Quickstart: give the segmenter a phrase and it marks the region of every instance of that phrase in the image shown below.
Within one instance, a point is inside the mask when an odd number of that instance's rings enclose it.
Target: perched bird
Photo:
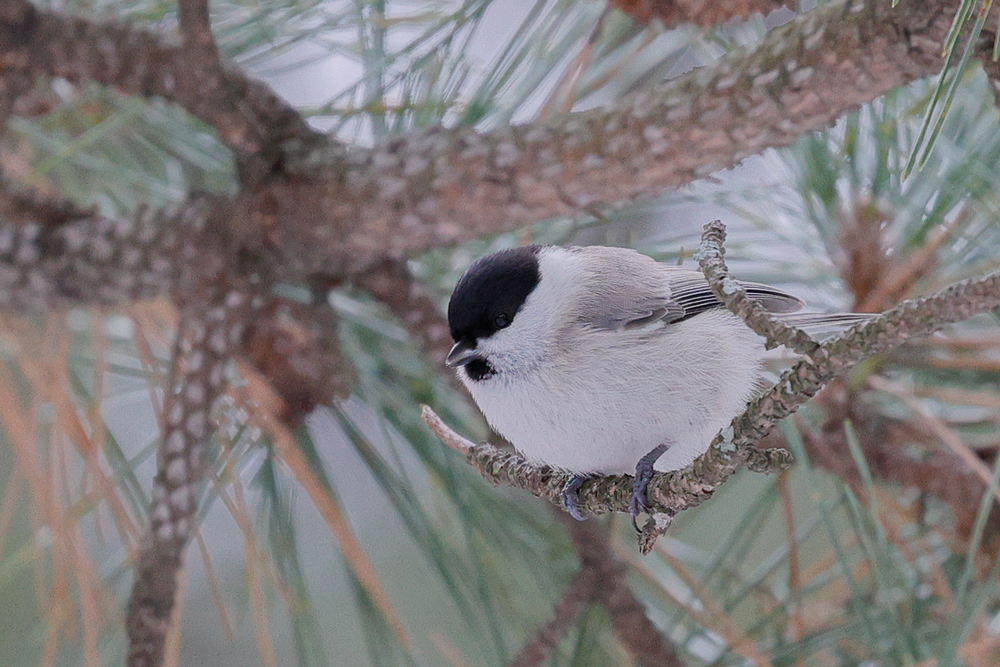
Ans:
[[[574,475],[563,493],[564,507],[579,519],[575,491],[593,474],[636,474],[636,484],[630,509],[632,516],[648,511],[645,493],[652,472],[682,469],[706,450],[714,436],[744,409],[758,385],[765,342],[717,300],[701,273],[664,265],[631,249],[598,246],[568,247],[534,245],[496,252],[473,263],[456,285],[448,306],[449,330],[455,343],[447,358],[492,427],[529,460],[557,467]],[[749,296],[770,311],[799,326],[847,324],[859,320],[859,315],[792,314],[804,305],[800,299],[777,288],[755,283],[742,283]]]

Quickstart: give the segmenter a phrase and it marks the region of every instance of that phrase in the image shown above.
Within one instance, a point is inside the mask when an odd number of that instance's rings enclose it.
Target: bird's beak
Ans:
[[[476,351],[474,344],[470,345],[467,341],[458,341],[451,349],[445,360],[446,365],[450,367],[457,367],[464,366],[476,359],[481,358]]]

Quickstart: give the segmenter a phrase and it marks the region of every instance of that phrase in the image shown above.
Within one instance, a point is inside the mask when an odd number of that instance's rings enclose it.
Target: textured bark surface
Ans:
[[[718,2],[718,0],[614,0],[608,4],[627,14],[639,23],[647,23],[654,19],[660,20],[665,27],[673,27],[685,23],[692,23],[704,27],[709,27],[733,19],[746,19],[755,14],[766,14],[785,5],[778,0],[732,0],[728,2]]]
[[[272,171],[278,158],[282,140],[294,137],[305,139],[315,136],[298,112],[264,85],[231,67],[213,67],[201,49],[188,49],[166,43],[161,37],[126,23],[114,24],[98,23],[37,9],[20,0],[6,0],[0,8],[0,65],[6,79],[12,72],[29,77],[62,77],[73,83],[92,81],[110,86],[124,93],[144,97],[159,97],[176,103],[214,128],[222,139],[237,155],[244,178],[253,181]]]
[[[227,365],[239,348],[246,323],[261,305],[248,286],[239,289],[220,280],[189,300],[183,309],[164,404],[161,445],[158,449],[157,472],[153,485],[149,528],[141,546],[136,569],[136,577],[128,605],[127,626],[130,648],[127,664],[131,667],[152,667],[160,664],[177,586],[176,577],[182,563],[183,551],[196,524],[197,503],[206,467],[210,465],[209,450],[214,431],[213,412],[226,386]]]
[[[786,146],[807,131],[824,128],[845,112],[909,81],[936,73],[942,65],[941,43],[950,21],[948,4],[916,1],[901,3],[893,10],[887,2],[831,2],[770,33],[758,48],[734,50],[712,65],[625,98],[614,106],[482,134],[466,129],[425,131],[391,139],[371,150],[336,147],[299,151],[289,142],[288,169],[306,175],[325,174],[322,213],[312,226],[281,224],[273,240],[304,270],[333,273],[364,269],[386,254],[398,257],[590,208],[614,207],[708,175],[770,147]]]
[[[66,202],[45,199],[0,188],[0,216],[4,223],[0,228],[0,306],[36,311],[73,305],[113,306],[174,292],[183,292],[220,271],[223,264],[222,256],[211,251],[220,247],[219,240],[207,231],[211,205],[209,200],[195,199],[171,211],[140,210],[131,218],[110,218],[80,209]]]

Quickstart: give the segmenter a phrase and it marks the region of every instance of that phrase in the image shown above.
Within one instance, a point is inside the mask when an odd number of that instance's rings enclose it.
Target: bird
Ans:
[[[532,463],[549,465],[572,475],[562,493],[563,508],[582,521],[575,493],[593,475],[635,474],[635,483],[629,510],[634,525],[637,514],[649,512],[645,493],[653,473],[683,469],[707,449],[714,436],[742,411],[759,386],[765,342],[715,297],[702,273],[661,263],[628,247],[529,245],[498,251],[472,262],[455,286],[447,308],[448,327],[454,343],[444,363],[453,368],[494,431]],[[843,326],[859,321],[864,315],[800,313],[804,300],[777,288],[755,282],[741,282],[748,296],[776,316],[795,326]]]

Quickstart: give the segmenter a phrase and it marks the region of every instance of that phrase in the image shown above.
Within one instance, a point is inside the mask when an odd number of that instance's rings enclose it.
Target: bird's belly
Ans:
[[[491,425],[529,459],[581,474],[598,473],[612,474],[633,473],[638,459],[661,443],[670,443],[672,452],[668,463],[686,450],[690,452],[690,456],[679,456],[683,461],[671,468],[665,468],[658,461],[657,469],[676,469],[689,463],[700,451],[699,433],[692,433],[693,428],[683,429],[678,425],[695,423],[698,419],[691,411],[668,405],[666,401],[635,401],[630,404],[619,402],[607,404],[585,395],[563,396],[549,392],[539,391],[520,394],[522,401],[518,409],[498,411],[490,418]]]
[[[561,363],[562,372],[528,373],[508,382],[497,376],[485,382],[466,384],[491,426],[527,458],[579,474],[599,473],[610,474],[633,473],[638,459],[662,443],[669,447],[654,466],[660,472],[683,468],[704,452],[713,437],[743,410],[758,381],[760,355],[747,353],[747,339],[738,346],[731,345],[733,338],[754,336],[739,322],[739,329],[732,327],[722,337],[705,336],[706,349],[695,355],[678,355],[660,340],[652,349],[631,349],[633,355],[588,355],[571,363]]]
[[[576,473],[632,474],[638,459],[660,444],[668,444],[668,451],[656,462],[655,469],[662,471],[676,470],[686,466],[705,451],[713,436],[741,411],[754,385],[754,378],[730,380],[724,392],[713,389],[712,395],[696,396],[688,389],[673,390],[662,387],[653,391],[628,391],[598,394],[584,387],[555,383],[521,384],[514,390],[500,386],[476,391],[474,395],[491,426],[529,459]]]

